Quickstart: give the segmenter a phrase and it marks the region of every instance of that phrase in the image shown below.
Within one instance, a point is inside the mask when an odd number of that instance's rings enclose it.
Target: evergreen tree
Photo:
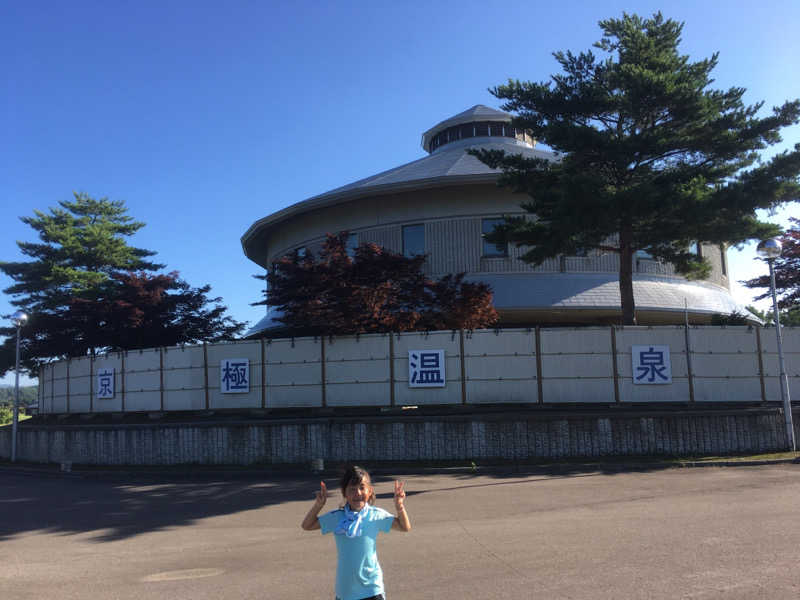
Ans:
[[[278,320],[285,325],[291,335],[338,335],[379,332],[418,331],[442,329],[479,328],[491,326],[497,321],[497,314],[492,304],[492,295],[488,284],[463,282],[464,274],[450,275],[436,281],[427,278],[422,272],[425,256],[409,258],[371,244],[361,244],[351,258],[347,251],[348,231],[328,236],[317,258],[309,251],[302,257],[297,251],[278,261],[266,276],[255,276],[268,282],[265,300],[253,304],[274,306],[282,313]]]
[[[130,246],[126,240],[145,225],[129,217],[124,202],[92,198],[85,194],[74,194],[74,200],[61,202],[47,214],[36,210],[34,216],[20,218],[38,234],[39,242],[17,242],[21,252],[33,260],[17,262],[0,262],[0,269],[15,282],[3,291],[12,297],[11,304],[29,315],[21,336],[21,353],[26,370],[35,375],[38,363],[50,359],[82,356],[102,350],[140,348],[144,342],[156,346],[223,337],[228,338],[239,332],[244,326],[222,316],[225,307],[204,308],[206,303],[220,301],[204,297],[209,287],[192,289],[175,274],[155,276],[151,274],[164,266],[149,260],[156,252]],[[0,350],[0,375],[15,365],[15,328],[0,328],[6,339]],[[131,314],[141,314],[143,323],[138,329]],[[136,290],[142,288],[147,292],[137,296]]]
[[[779,309],[781,309],[781,323],[787,325],[800,325],[800,218],[790,218],[792,225],[780,238],[782,245],[782,254],[774,260],[773,266],[775,277],[775,286]],[[770,297],[770,278],[768,272],[758,277],[742,282],[746,286],[752,288],[766,288],[765,292],[754,299],[759,300]],[[764,320],[772,322],[773,318],[770,313]]]
[[[504,170],[499,183],[531,197],[521,205],[536,217],[509,218],[488,237],[489,241],[515,243],[529,247],[522,260],[536,264],[559,254],[573,254],[579,249],[596,248],[620,254],[619,282],[624,325],[636,322],[631,266],[637,249],[674,264],[678,271],[690,277],[706,277],[710,266],[689,249],[694,240],[723,245],[774,235],[776,226],[757,220],[755,210],[799,197],[800,146],[759,163],[759,151],[780,141],[779,131],[800,119],[800,100],[788,101],[764,119],[757,116],[763,103],[747,106],[741,101],[746,89],[735,87],[726,91],[710,89],[718,55],[694,63],[678,51],[683,24],[656,14],[650,19],[624,14],[622,18],[600,21],[603,38],[593,46],[609,56],[600,60],[590,51],[553,53],[563,72],[542,83],[510,81],[489,91],[504,101],[503,109],[517,113],[513,124],[552,148],[559,157],[554,161],[505,155],[500,151],[473,151],[487,165]]]

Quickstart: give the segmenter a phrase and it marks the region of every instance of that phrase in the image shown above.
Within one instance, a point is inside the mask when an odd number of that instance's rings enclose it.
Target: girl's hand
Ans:
[[[326,502],[328,494],[325,483],[322,480],[320,483],[320,490],[315,493],[315,503],[318,508],[322,508]]]
[[[395,479],[394,486],[394,501],[395,507],[398,512],[402,511],[404,508],[404,502],[406,495],[404,488],[404,482]]]

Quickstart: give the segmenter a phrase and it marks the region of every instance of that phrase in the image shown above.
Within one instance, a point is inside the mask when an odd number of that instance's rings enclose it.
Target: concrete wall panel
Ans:
[[[541,350],[543,354],[604,354],[611,355],[611,333],[610,328],[557,328],[555,329],[542,329],[540,333],[541,341]]]
[[[51,378],[52,392],[52,401],[54,408],[54,412],[59,413],[65,413],[70,410],[67,389],[68,385],[67,376],[67,365],[66,361],[59,361],[52,364]]]
[[[322,390],[321,385],[300,385],[268,385],[267,388],[266,404],[267,408],[306,407],[322,407]]]
[[[613,381],[611,378],[581,378],[549,379],[545,378],[542,382],[543,399],[544,403],[614,403]]]
[[[466,356],[498,355],[518,355],[531,356],[535,355],[535,334],[533,330],[511,329],[503,330],[482,330],[471,332],[466,332],[464,336],[464,346]]]
[[[694,382],[694,393],[696,402],[761,402],[761,389],[759,377],[747,378],[733,377],[695,377]]]
[[[208,386],[209,408],[216,409],[245,408],[254,408],[261,407],[262,401],[261,341],[255,341],[242,341],[234,343],[212,344],[207,345],[208,369]],[[245,393],[225,393],[221,391],[221,361],[226,359],[246,359],[249,364],[249,391]]]
[[[619,379],[620,403],[674,402],[689,402],[690,397],[688,379],[684,377],[679,378],[673,377],[672,384],[658,385],[646,385],[634,384],[631,378]]]
[[[93,402],[94,412],[119,412],[123,411],[125,393],[123,389],[123,383],[124,379],[122,371],[122,365],[123,361],[121,353],[114,353],[95,357],[94,365],[94,398]],[[97,381],[96,382],[97,373],[105,369],[114,369],[114,394],[113,398],[98,398]]]
[[[744,326],[728,326],[724,328],[712,327],[698,327],[690,327],[691,348],[693,352],[704,353],[724,352],[731,353],[755,353],[757,346],[755,328]]]
[[[161,407],[161,396],[160,349],[128,351],[125,357],[125,383],[126,389],[125,412],[158,411]]]
[[[461,377],[460,339],[458,333],[447,332],[415,333],[404,333],[394,337],[395,359],[395,405],[458,404],[462,402]],[[445,374],[446,386],[434,388],[410,388],[408,383],[409,379],[408,351],[413,350],[429,350],[444,350],[445,360]]]
[[[322,348],[320,338],[298,338],[293,340],[289,339],[273,340],[265,345],[266,379],[266,408],[322,406],[322,375],[321,356]]]
[[[73,359],[69,361],[69,383],[70,411],[87,413],[91,411],[90,378],[91,357],[83,357],[81,358]]]
[[[388,406],[390,402],[389,383],[388,378],[383,382],[371,382],[361,381],[357,383],[328,383],[325,388],[326,396],[326,405],[331,407],[342,406]]]
[[[467,404],[514,403],[525,403],[534,404],[538,402],[538,387],[535,379],[512,380],[514,379],[469,379],[466,383]]]
[[[390,405],[390,336],[383,334],[374,334],[355,337],[342,337],[325,340],[325,387],[327,406]]]
[[[402,405],[477,403],[537,403],[538,395],[534,331],[516,330],[466,332],[463,337],[465,386],[461,387],[461,335],[457,332],[411,333],[391,336],[379,334],[325,340],[325,389],[323,393],[322,340],[313,338],[283,339],[264,343],[266,383],[264,394],[266,408],[320,406],[325,402],[328,406],[385,405],[392,403],[390,348],[394,347],[394,404]],[[88,358],[70,360],[67,386],[67,362],[61,361],[42,367],[39,407],[42,413],[85,412],[151,411],[161,409],[160,361],[163,356],[163,410],[198,410],[207,408],[203,346],[143,350],[97,357],[90,377]],[[620,397],[622,403],[689,401],[685,330],[680,327],[630,327],[615,330]],[[610,328],[555,328],[541,330],[543,402],[614,402]],[[761,396],[755,330],[744,327],[715,328],[701,327],[690,329],[695,400],[699,402],[758,402]],[[262,406],[260,340],[208,346],[208,408],[242,408]],[[670,348],[673,384],[664,385],[633,385],[630,346],[666,343]],[[408,388],[408,350],[443,349],[445,353],[447,386],[443,388]],[[247,358],[250,363],[250,391],[246,394],[219,394],[219,361],[225,358]],[[766,394],[768,401],[779,402],[778,367],[774,329],[761,330]],[[786,328],[783,337],[792,398],[800,398],[800,329]],[[111,399],[90,398],[90,390],[96,387],[96,373],[106,367],[115,369],[115,396]]]
[[[205,380],[204,371],[204,353],[203,346],[165,347],[163,351],[164,369],[164,410],[201,410],[206,408]]]
[[[541,359],[543,380],[555,378],[579,378],[588,377],[613,379],[612,358],[610,354],[604,355],[575,354],[567,357],[562,355],[543,355]]]
[[[52,367],[49,365],[44,365],[39,369],[38,386],[39,410],[41,414],[53,413],[52,407],[51,396],[52,389],[51,382],[51,371]]]

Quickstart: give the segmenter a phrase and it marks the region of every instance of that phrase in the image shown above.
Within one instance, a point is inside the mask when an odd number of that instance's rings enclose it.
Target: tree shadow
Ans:
[[[334,499],[339,500],[338,474],[331,471],[321,474],[308,473],[181,471],[65,474],[45,473],[24,474],[0,470],[0,506],[6,515],[0,521],[0,541],[31,531],[69,535],[97,532],[90,540],[98,543],[129,538],[141,534],[192,524],[201,519],[291,502],[311,502],[320,480],[325,480]],[[475,472],[428,472],[406,467],[375,470],[372,482],[383,487],[394,479],[412,475],[420,480],[407,492],[409,496],[461,489],[495,486],[512,486],[557,478],[589,477],[662,468],[664,465],[631,469],[594,465],[560,465],[536,468],[479,470]],[[390,491],[376,494],[380,499],[392,499]],[[426,476],[436,477],[435,481],[424,482]],[[298,524],[303,515],[301,510],[297,515]],[[487,481],[486,477],[503,481]]]
[[[0,541],[25,532],[40,531],[65,535],[98,532],[91,540],[98,542],[113,541],[172,527],[190,525],[199,519],[231,514],[286,502],[313,499],[314,483],[310,478],[266,477],[231,477],[224,475],[197,475],[177,478],[167,474],[141,476],[101,477],[21,475],[0,472],[0,507],[4,507],[5,518],[0,519]]]

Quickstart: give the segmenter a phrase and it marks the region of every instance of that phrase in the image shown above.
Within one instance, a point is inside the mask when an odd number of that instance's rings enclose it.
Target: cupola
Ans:
[[[535,146],[535,140],[526,132],[511,125],[513,115],[482,105],[476,105],[471,108],[439,123],[424,133],[423,132],[421,145],[428,153],[432,153],[451,143],[471,138],[491,137],[512,138],[531,147]]]

